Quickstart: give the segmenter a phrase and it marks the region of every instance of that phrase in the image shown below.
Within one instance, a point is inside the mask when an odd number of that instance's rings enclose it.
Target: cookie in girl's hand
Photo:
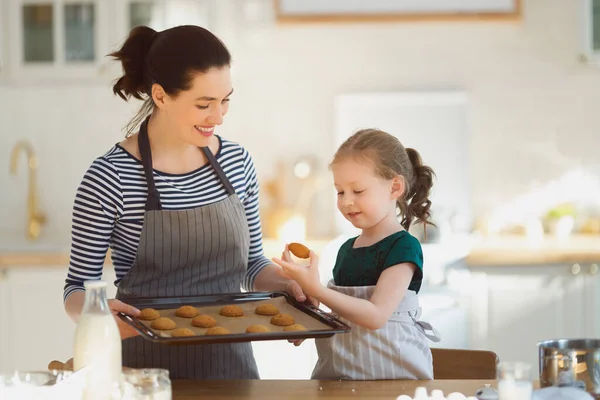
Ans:
[[[294,242],[288,244],[288,248],[291,253],[295,256],[302,259],[308,259],[310,256],[310,249],[305,246],[302,244]]]

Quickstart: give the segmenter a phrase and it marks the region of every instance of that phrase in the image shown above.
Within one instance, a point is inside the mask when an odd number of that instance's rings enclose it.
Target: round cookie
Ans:
[[[177,328],[172,331],[171,334],[172,337],[180,337],[195,336],[195,333],[191,330],[187,328]]]
[[[236,305],[228,305],[221,308],[220,313],[221,315],[229,317],[239,317],[244,315],[244,313],[243,309]]]
[[[255,313],[259,315],[272,316],[279,314],[279,310],[275,305],[271,304],[261,304],[256,307],[255,312]]]
[[[205,334],[206,335],[225,335],[230,334],[230,331],[223,327],[217,326],[215,326],[208,329],[207,330]]]
[[[192,325],[197,327],[206,328],[210,328],[216,326],[217,322],[212,316],[208,315],[200,315],[198,316],[193,318],[191,322]]]
[[[300,324],[292,324],[294,325],[287,326],[282,330],[284,331],[304,331],[308,330],[302,325]]]
[[[254,325],[250,325],[246,330],[247,333],[259,333],[270,332],[270,329],[267,327],[263,325],[259,325],[258,324]]]
[[[288,248],[291,253],[297,257],[303,259],[308,259],[310,256],[310,249],[303,245],[299,243],[291,242],[293,243],[288,244]]]
[[[73,364],[74,363],[73,358],[71,358],[67,360],[65,364],[64,362],[64,369],[72,371],[74,367]]]
[[[65,364],[59,361],[56,360],[52,360],[48,365],[48,370],[64,370],[66,366],[65,365]]]
[[[278,314],[274,316],[270,319],[271,324],[281,326],[286,326],[293,325],[295,321],[294,320],[293,316],[292,316],[288,314]]]
[[[166,317],[162,317],[157,319],[152,322],[151,326],[153,329],[162,330],[171,330],[175,328],[177,326],[175,322],[169,318]]]
[[[194,307],[192,306],[186,305],[178,308],[175,313],[176,316],[187,318],[191,318],[195,317],[199,315],[199,311]]]
[[[142,309],[138,317],[137,318],[141,320],[151,321],[155,320],[160,317],[160,313],[156,310],[152,308],[145,308],[143,309]]]

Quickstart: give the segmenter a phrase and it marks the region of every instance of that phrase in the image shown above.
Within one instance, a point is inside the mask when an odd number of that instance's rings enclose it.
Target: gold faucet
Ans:
[[[27,230],[26,235],[29,240],[36,240],[39,236],[41,230],[41,226],[46,223],[46,216],[37,209],[36,176],[36,171],[38,167],[38,160],[30,143],[24,140],[21,140],[16,143],[11,152],[10,171],[11,174],[16,175],[17,169],[17,164],[19,159],[19,155],[22,151],[27,153],[29,175],[28,184],[27,219]]]

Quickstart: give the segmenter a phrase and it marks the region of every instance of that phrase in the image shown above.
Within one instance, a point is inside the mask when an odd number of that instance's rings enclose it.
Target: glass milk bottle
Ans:
[[[122,368],[121,337],[114,316],[109,308],[106,293],[106,281],[85,281],[84,285],[85,289],[85,299],[83,309],[75,332],[74,355],[74,372],[86,367],[86,371],[82,371],[85,375],[84,400],[96,399],[108,399],[121,382]]]

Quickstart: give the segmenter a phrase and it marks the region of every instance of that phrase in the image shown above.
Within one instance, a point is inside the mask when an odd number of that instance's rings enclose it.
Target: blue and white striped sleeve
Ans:
[[[249,153],[244,148],[244,173],[246,181],[246,195],[244,201],[244,205],[250,233],[250,244],[248,268],[245,276],[242,282],[242,286],[244,290],[250,291],[254,290],[254,282],[257,276],[262,269],[272,262],[264,256],[262,244],[262,231],[259,210],[259,185],[253,161]]]
[[[63,298],[64,302],[74,292],[84,290],[83,281],[101,279],[104,262],[116,221],[123,214],[123,198],[119,174],[115,167],[104,158],[97,158],[86,172],[77,190],[73,206],[71,240],[69,269],[65,283]]]

